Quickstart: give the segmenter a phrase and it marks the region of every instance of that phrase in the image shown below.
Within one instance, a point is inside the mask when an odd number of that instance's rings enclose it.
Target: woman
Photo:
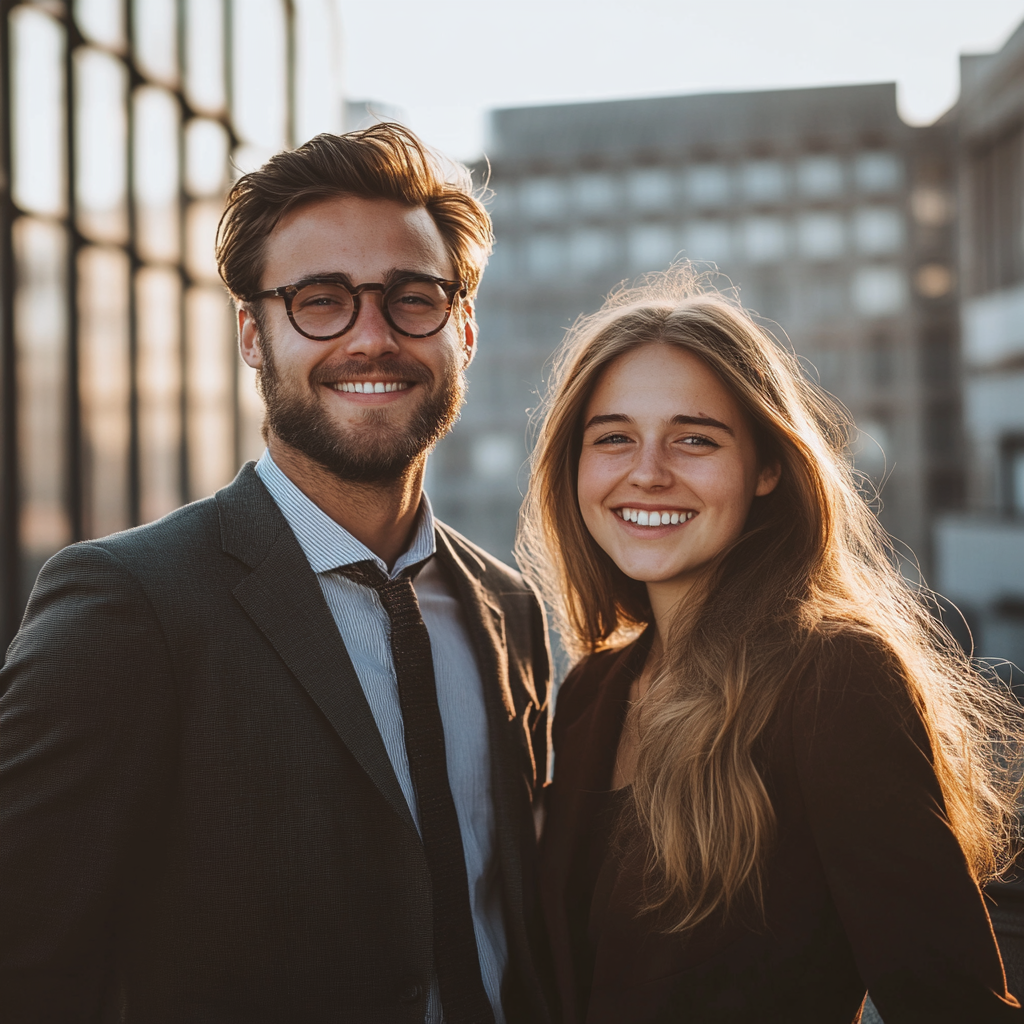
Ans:
[[[575,325],[560,356],[534,458],[519,553],[561,617],[562,638],[584,655],[561,687],[555,722],[555,771],[542,846],[542,890],[566,1024],[685,1022],[848,1024],[859,1019],[867,988],[886,1023],[1024,1021],[1006,982],[978,884],[1004,868],[1013,834],[1018,720],[1012,700],[980,679],[897,569],[883,531],[857,489],[839,409],[801,374],[798,363],[739,308],[677,271],[615,295],[599,313]]]

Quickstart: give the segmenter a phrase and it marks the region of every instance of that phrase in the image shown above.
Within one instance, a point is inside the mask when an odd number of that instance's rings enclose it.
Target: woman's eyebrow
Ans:
[[[673,417],[671,421],[672,425],[690,425],[719,428],[734,436],[734,431],[727,425],[715,419],[708,417],[688,416],[680,414]],[[585,425],[584,431],[594,426],[613,423],[624,423],[631,424],[635,421],[626,414],[611,413],[593,416]]]
[[[734,431],[727,425],[717,420],[707,417],[699,417],[682,415],[678,415],[673,417],[672,421],[673,425],[691,425],[720,428],[735,437]]]

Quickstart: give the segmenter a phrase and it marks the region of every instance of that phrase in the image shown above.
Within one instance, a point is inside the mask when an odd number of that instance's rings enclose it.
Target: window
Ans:
[[[673,180],[668,170],[661,168],[646,168],[632,170],[627,177],[627,190],[630,204],[634,209],[648,211],[660,211],[671,207],[673,203]]]
[[[813,319],[820,321],[836,320],[846,312],[846,291],[843,276],[833,271],[823,270],[809,275],[805,281],[803,289],[805,312]]]
[[[831,155],[815,155],[802,158],[797,165],[797,178],[800,191],[803,196],[813,199],[832,199],[843,193],[843,166],[838,157]]]
[[[689,200],[695,207],[713,207],[725,205],[731,197],[731,185],[729,169],[725,165],[708,163],[691,166],[686,177],[686,187]]]
[[[830,212],[805,213],[797,220],[797,234],[800,253],[807,259],[816,260],[835,260],[842,256],[845,248],[845,226],[842,218],[839,214]]]
[[[975,287],[980,293],[1012,285],[1024,279],[1024,153],[1024,128],[1017,128],[975,152],[969,164],[969,198],[973,206],[970,224],[974,237],[970,239],[975,255]]]
[[[486,433],[474,439],[471,450],[471,463],[474,474],[481,479],[491,481],[514,479],[517,472],[526,455],[521,439],[513,434],[499,433]]]
[[[878,317],[898,314],[906,304],[906,283],[904,275],[899,269],[891,267],[863,267],[854,274],[852,285],[852,299],[855,310],[863,316]]]
[[[900,211],[892,207],[863,207],[855,211],[853,218],[853,232],[857,249],[863,254],[887,254],[899,251],[904,245],[904,220]]]
[[[1003,505],[1006,512],[1016,516],[1024,516],[1024,435],[1010,435],[1002,439],[1001,446]]]
[[[568,261],[564,236],[551,232],[535,234],[527,240],[526,249],[527,268],[531,277],[537,281],[545,281],[564,272]]]
[[[747,259],[754,263],[768,262],[783,258],[787,253],[789,246],[789,234],[786,223],[782,218],[762,216],[748,218],[742,222],[741,231],[743,252]]]
[[[893,153],[881,151],[870,151],[859,154],[854,161],[854,177],[858,189],[865,194],[893,193],[901,187],[903,178],[903,167],[899,157]]]
[[[615,211],[619,204],[617,193],[617,182],[610,174],[603,172],[588,172],[575,175],[570,181],[570,188],[573,204],[578,211],[585,214],[605,215]]]
[[[573,231],[569,238],[569,263],[576,273],[584,276],[605,270],[616,262],[616,237],[610,230],[597,228],[587,228]]]
[[[15,273],[0,280],[0,307],[13,318],[12,330],[0,330],[1,363],[19,370],[4,380],[0,520],[0,642],[7,643],[21,617],[26,585],[46,558],[64,544],[146,522],[228,483],[243,459],[259,452],[262,415],[251,372],[238,359],[229,304],[213,263],[214,232],[226,189],[236,169],[256,155],[297,142],[294,107],[301,101],[309,133],[340,128],[331,118],[340,110],[340,94],[323,85],[324,61],[304,60],[302,72],[293,67],[288,40],[293,35],[297,57],[317,51],[308,34],[323,36],[332,12],[328,0],[246,2],[246,18],[230,18],[226,0],[69,0],[65,3],[9,4],[9,52],[2,54],[13,88],[0,101],[7,104],[14,142],[0,171],[0,242]],[[308,117],[314,109],[330,110],[328,119],[314,124]],[[310,75],[311,91],[295,79]],[[230,59],[244,46],[247,59]]]
[[[628,234],[628,246],[630,265],[635,271],[650,271],[663,269],[668,266],[676,252],[677,246],[674,232],[667,226],[659,224],[643,224],[631,227]]]
[[[772,203],[782,201],[788,193],[788,178],[786,168],[781,161],[764,159],[747,162],[740,169],[740,180],[742,192],[745,198],[755,203]]]
[[[540,177],[524,180],[520,190],[520,203],[522,211],[529,217],[539,220],[551,220],[562,216],[566,203],[566,194],[564,184],[561,180],[553,177]]]
[[[721,220],[694,220],[683,228],[683,246],[686,256],[691,260],[716,262],[728,260],[732,253],[732,232],[729,222]]]

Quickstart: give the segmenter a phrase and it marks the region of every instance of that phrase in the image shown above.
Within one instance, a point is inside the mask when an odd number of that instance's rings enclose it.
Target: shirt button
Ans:
[[[409,979],[400,986],[399,995],[400,1001],[407,1003],[412,1003],[421,998],[423,991],[423,986],[417,982]]]

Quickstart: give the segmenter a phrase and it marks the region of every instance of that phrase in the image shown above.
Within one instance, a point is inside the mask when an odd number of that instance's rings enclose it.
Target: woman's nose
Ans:
[[[629,483],[644,489],[652,489],[671,485],[672,479],[668,464],[660,445],[645,443],[641,444],[629,476]]]

